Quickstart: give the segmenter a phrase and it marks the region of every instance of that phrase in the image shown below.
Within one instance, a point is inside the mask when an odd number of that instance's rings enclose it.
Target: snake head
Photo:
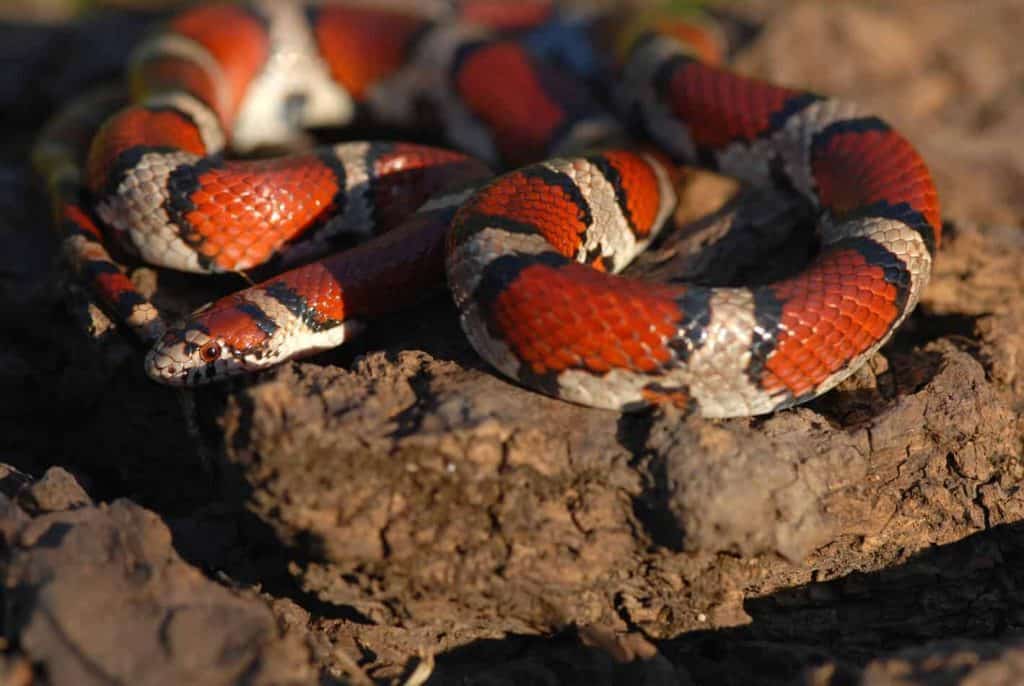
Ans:
[[[248,371],[243,359],[224,341],[190,322],[183,326],[169,329],[158,341],[145,357],[145,369],[148,376],[159,383],[175,386],[192,386],[204,384]]]
[[[175,386],[192,386],[205,384],[243,373],[256,371],[274,363],[272,352],[280,348],[276,328],[261,327],[253,320],[252,306],[237,293],[200,308],[182,323],[167,330],[146,356],[145,369],[148,376],[158,382]]]
[[[339,345],[360,331],[363,326],[355,320],[334,323],[330,326],[310,327],[303,318],[264,294],[257,286],[224,298],[193,313],[183,324],[169,328],[145,357],[146,374],[155,381],[172,386],[195,386],[265,369],[289,359],[310,355]]]

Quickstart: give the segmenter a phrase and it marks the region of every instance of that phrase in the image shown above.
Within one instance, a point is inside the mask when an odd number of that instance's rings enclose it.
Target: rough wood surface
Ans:
[[[1024,354],[1020,334],[1024,321],[1024,175],[1021,4],[1013,0],[935,2],[749,2],[724,5],[733,33],[746,40],[735,61],[746,72],[859,100],[889,119],[917,143],[937,173],[948,231],[932,282],[917,313],[863,371],[816,403],[764,418],[713,422],[666,413],[623,415],[577,407],[532,394],[499,378],[472,353],[446,297],[380,323],[353,345],[243,383],[182,396],[144,380],[140,353],[127,339],[87,344],[68,314],[42,201],[24,164],[27,147],[41,119],[68,96],[113,73],[129,46],[120,42],[149,18],[115,13],[60,26],[0,26],[0,45],[25,68],[0,78],[0,100],[10,116],[0,155],[0,458],[11,465],[0,477],[0,557],[4,609],[0,680],[11,684],[202,683],[304,684],[414,679],[432,670],[431,683],[529,683],[1008,684],[1024,682]],[[239,285],[226,278],[195,288],[182,277],[141,268],[134,278],[158,284],[164,306],[182,308]],[[702,175],[687,187],[687,212],[700,217],[730,195],[733,187]],[[726,205],[756,217],[760,198],[748,192]],[[700,219],[676,245],[700,239]]]

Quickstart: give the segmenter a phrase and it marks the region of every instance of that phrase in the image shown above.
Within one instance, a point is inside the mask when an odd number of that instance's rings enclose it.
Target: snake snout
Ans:
[[[186,380],[187,374],[186,365],[179,362],[172,356],[162,351],[158,347],[149,351],[145,357],[144,368],[146,373],[152,380],[169,385],[183,385]]]

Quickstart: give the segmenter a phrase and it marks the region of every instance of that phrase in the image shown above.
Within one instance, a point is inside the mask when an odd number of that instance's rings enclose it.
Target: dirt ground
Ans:
[[[113,75],[152,17],[115,10],[72,22],[28,24],[10,7],[0,28],[0,105],[6,134],[0,147],[0,463],[0,576],[3,584],[0,684],[421,684],[629,684],[984,685],[1024,683],[1024,343],[1024,143],[1024,4],[1018,0],[836,3],[758,0],[718,4],[743,72],[856,100],[895,124],[920,148],[937,177],[946,225],[941,254],[921,305],[888,346],[841,388],[808,405],[761,418],[709,421],[665,411],[628,416],[577,407],[528,392],[496,376],[468,347],[446,296],[378,324],[351,346],[233,385],[180,394],[145,380],[139,350],[128,338],[89,343],[68,313],[43,199],[25,163],[35,130],[67,98]],[[731,187],[703,174],[686,187],[686,216],[699,216],[723,201]],[[195,293],[181,276],[139,269],[134,276],[199,300],[240,284],[224,278]],[[726,207],[765,216],[757,193],[743,193]]]

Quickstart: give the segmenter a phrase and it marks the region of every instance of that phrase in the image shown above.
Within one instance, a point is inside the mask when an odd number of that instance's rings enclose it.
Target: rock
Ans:
[[[35,515],[51,512],[58,512],[91,505],[92,500],[74,477],[67,471],[59,467],[54,467],[47,470],[41,479],[22,489],[18,494],[18,502],[21,507],[31,514]]]
[[[119,683],[175,684],[236,684],[244,677],[249,684],[317,684],[302,643],[282,639],[269,608],[261,601],[215,584],[179,558],[172,548],[169,531],[157,516],[124,499],[105,506],[84,505],[69,511],[44,513],[31,520],[6,511],[4,521],[17,518],[21,527],[9,538],[0,561],[4,586],[6,630],[18,637],[18,646],[28,660],[46,672],[48,684],[82,686]]]

